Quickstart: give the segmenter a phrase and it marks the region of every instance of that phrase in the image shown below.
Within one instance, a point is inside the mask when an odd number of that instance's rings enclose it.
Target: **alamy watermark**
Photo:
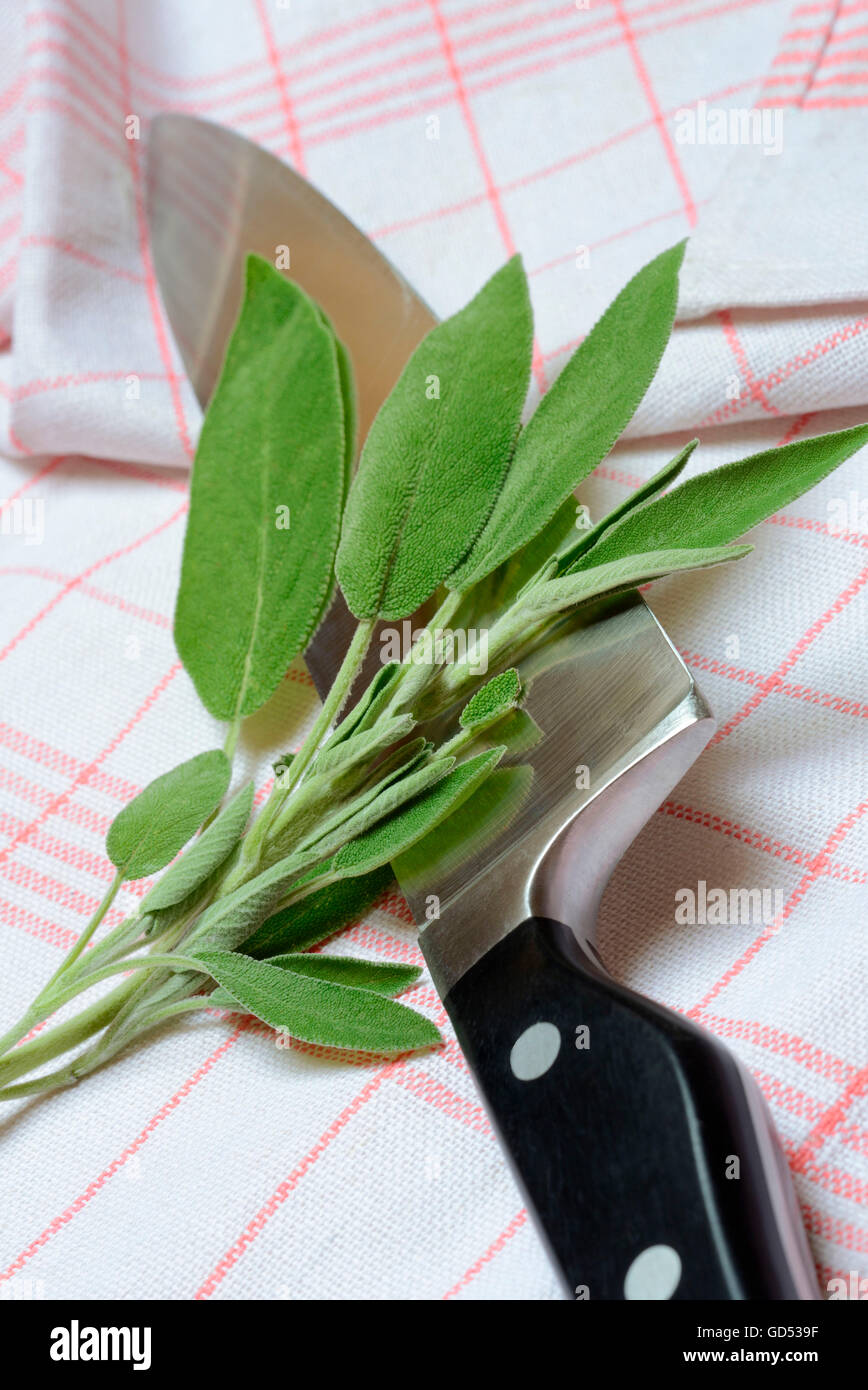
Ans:
[[[708,888],[706,880],[699,880],[696,888],[679,888],[675,894],[675,922],[679,925],[770,925],[780,917],[784,909],[784,890],[765,888],[732,888],[728,890],[717,887]]]
[[[409,661],[415,665],[443,665],[461,662],[475,675],[484,675],[488,669],[488,630],[484,628],[456,629],[435,627],[413,630],[411,620],[405,619],[399,627],[385,627],[380,634],[380,656],[383,664],[402,661],[404,653],[409,653]]]
[[[45,529],[44,519],[45,509],[44,498],[25,496],[0,501],[0,535],[22,537],[26,546],[41,545],[44,539]]]
[[[764,155],[779,155],[783,148],[783,109],[770,107],[730,108],[710,106],[706,100],[699,100],[695,106],[678,109],[675,114],[675,141],[680,145],[743,146],[753,145],[761,147]]]
[[[51,1333],[50,1358],[54,1361],[131,1361],[133,1370],[148,1370],[151,1365],[151,1327],[115,1327],[82,1325],[74,1318],[68,1326],[56,1326]]]

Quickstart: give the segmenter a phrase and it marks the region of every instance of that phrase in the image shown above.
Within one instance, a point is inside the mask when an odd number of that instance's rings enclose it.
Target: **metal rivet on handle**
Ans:
[[[624,1283],[625,1299],[629,1301],[650,1300],[667,1300],[671,1298],[679,1284],[682,1270],[681,1260],[676,1250],[666,1244],[658,1244],[647,1248],[634,1259],[628,1270]]]
[[[524,1030],[513,1045],[510,1055],[510,1064],[513,1074],[520,1080],[531,1081],[545,1074],[554,1063],[561,1046],[561,1036],[557,1027],[548,1021],[539,1021]]]

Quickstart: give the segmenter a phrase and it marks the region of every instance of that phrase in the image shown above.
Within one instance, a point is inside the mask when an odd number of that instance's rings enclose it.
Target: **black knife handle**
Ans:
[[[509,933],[456,983],[443,1002],[569,1296],[602,1300],[643,1298],[783,1300],[820,1297],[788,1170],[761,1097],[750,1076],[720,1043],[688,1020],[618,985],[578,943],[570,929],[545,918],[531,918]]]

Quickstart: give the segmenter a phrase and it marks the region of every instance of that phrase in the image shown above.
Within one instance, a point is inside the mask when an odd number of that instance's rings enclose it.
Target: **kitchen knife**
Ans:
[[[820,1296],[790,1177],[762,1095],[746,1070],[716,1039],[685,1019],[611,979],[594,945],[595,914],[609,875],[630,842],[700,752],[713,731],[713,720],[686,667],[641,598],[636,594],[596,604],[588,613],[571,617],[521,663],[525,713],[543,735],[511,756],[463,808],[394,866],[417,921],[426,961],[567,1295],[579,1299],[813,1299]],[[416,343],[436,320],[366,238],[314,189],[274,157],[233,133],[200,119],[167,113],[152,122],[148,154],[148,214],[155,267],[173,331],[197,396],[204,406],[213,388],[240,299],[243,259],[252,250],[276,261],[324,307],[351,354],[359,386],[361,438]],[[335,601],[306,655],[321,696],[340,665],[353,624],[341,600]]]

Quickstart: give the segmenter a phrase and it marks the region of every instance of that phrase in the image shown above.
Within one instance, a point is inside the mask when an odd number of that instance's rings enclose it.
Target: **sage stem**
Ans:
[[[104,897],[87,925],[43,989],[34,1001],[34,1007],[39,1006],[50,993],[53,985],[72,965],[86,947],[108,911],[124,882],[123,874],[118,871]],[[2,1050],[2,1040],[0,1040],[0,1050]]]

